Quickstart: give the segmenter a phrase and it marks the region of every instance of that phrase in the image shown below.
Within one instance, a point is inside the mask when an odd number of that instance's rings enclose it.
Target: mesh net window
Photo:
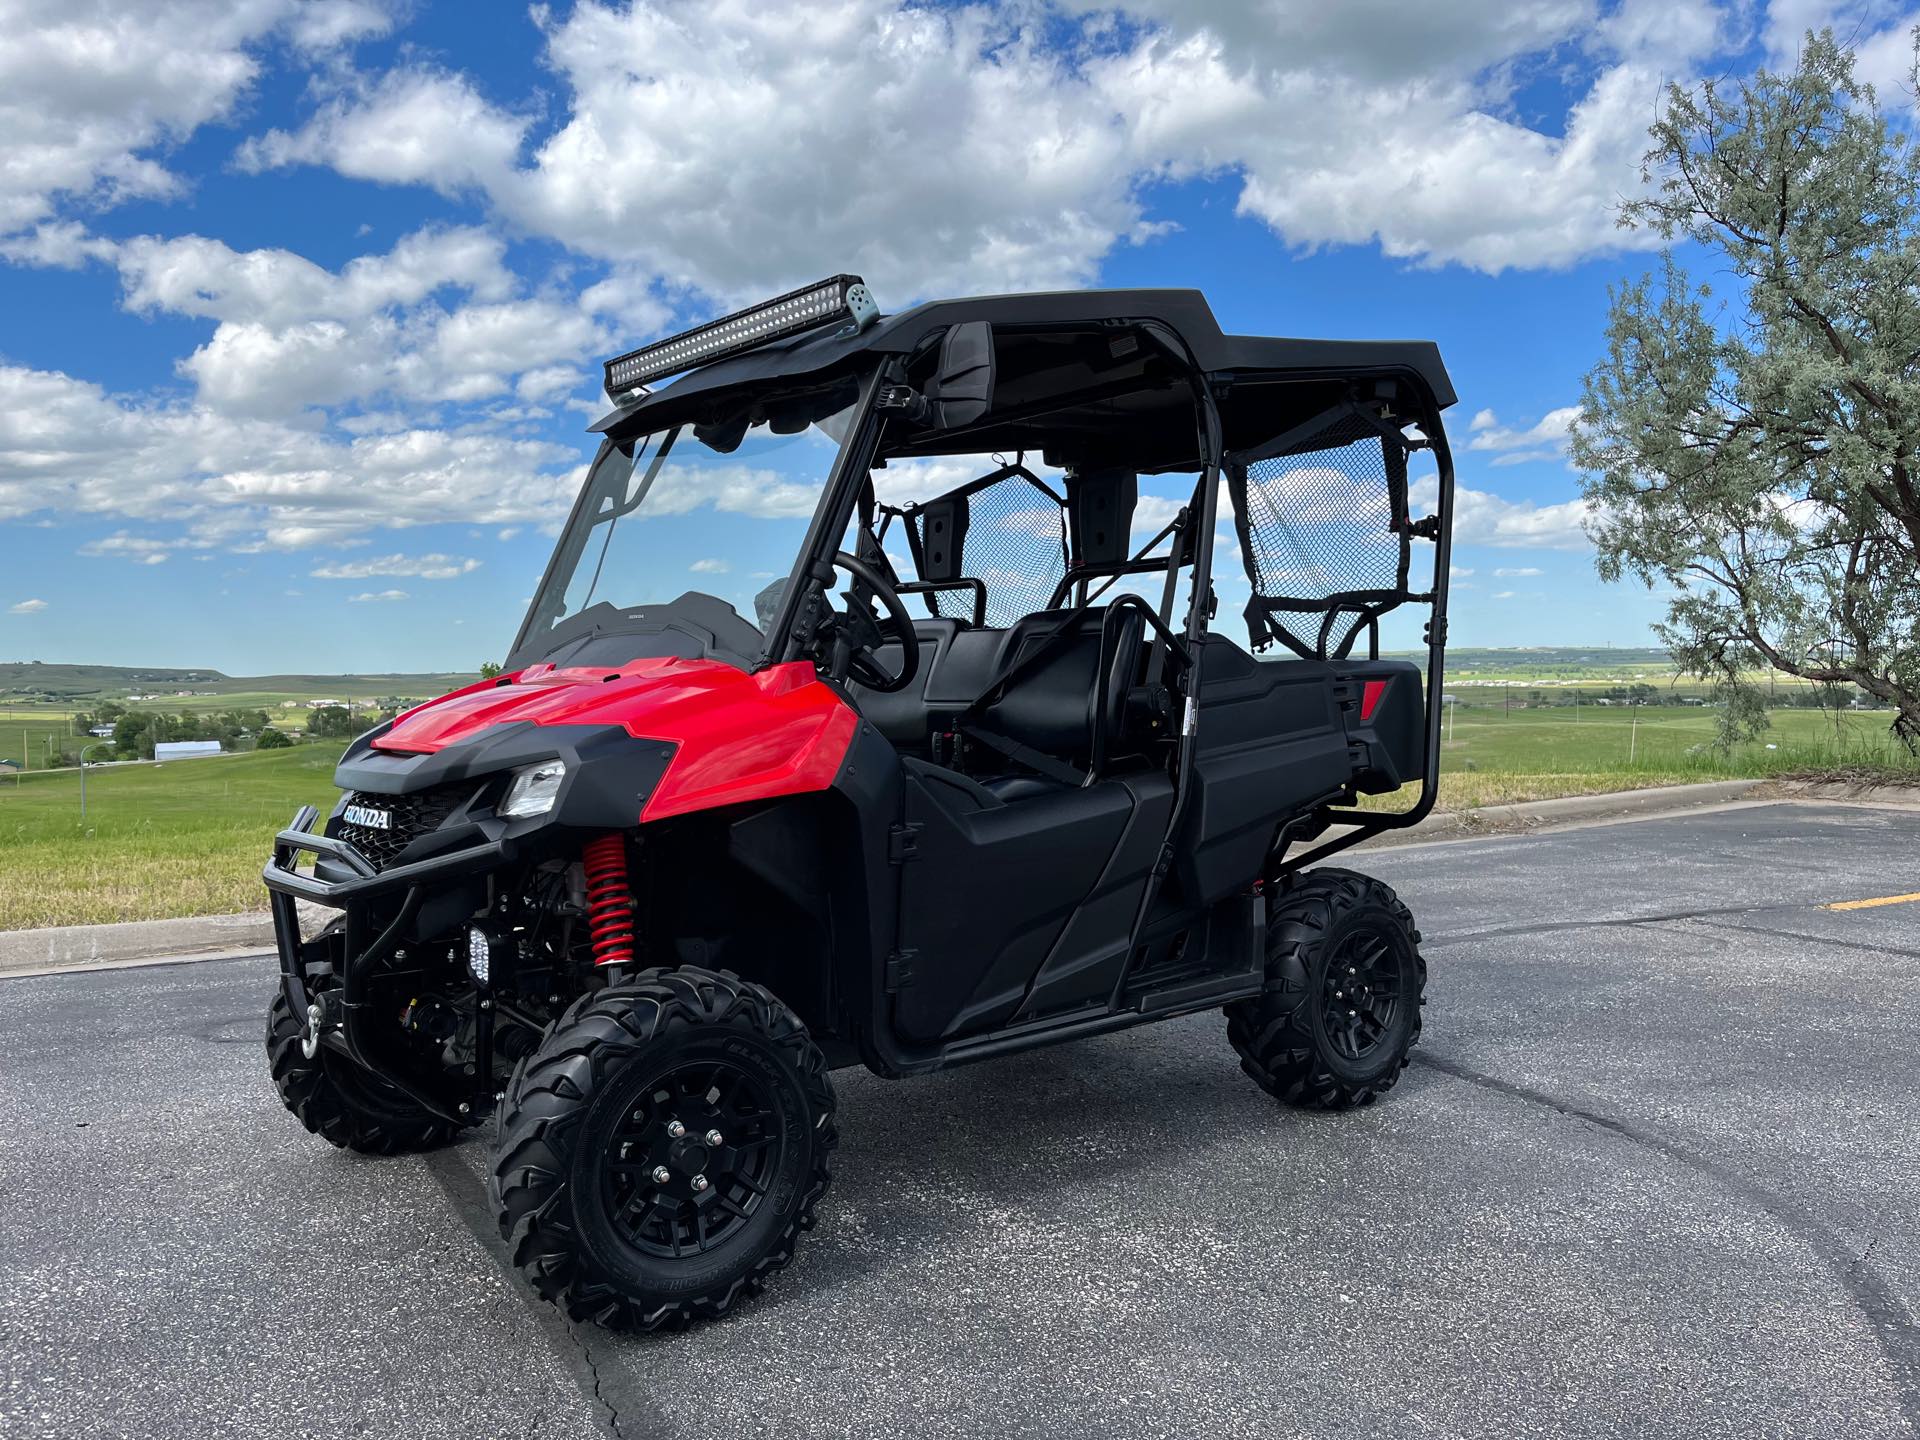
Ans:
[[[1407,443],[1396,432],[1348,406],[1273,453],[1230,468],[1229,478],[1252,597],[1246,614],[1254,648],[1263,650],[1276,641],[1308,657],[1335,653],[1366,620],[1408,599]]]
[[[1024,470],[984,478],[907,513],[915,562],[923,580],[979,581],[985,587],[985,625],[1003,629],[1020,618],[1047,607],[1066,570],[1066,521],[1061,499]],[[921,593],[932,614],[970,620],[975,616],[977,590],[970,585]],[[950,559],[940,548],[937,527],[948,523],[959,538]]]

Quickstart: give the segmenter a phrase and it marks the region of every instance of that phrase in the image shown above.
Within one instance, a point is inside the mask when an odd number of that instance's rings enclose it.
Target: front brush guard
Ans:
[[[460,1125],[470,1120],[376,1058],[363,1036],[365,975],[391,954],[430,891],[439,884],[495,868],[509,861],[512,841],[494,840],[382,871],[349,842],[311,831],[319,811],[309,804],[297,812],[290,827],[276,835],[271,859],[261,873],[269,894],[283,989],[294,1016],[309,1017],[311,1004],[303,973],[302,941],[296,902],[302,899],[345,912],[346,944],[341,970],[340,1013],[337,1033],[329,1028],[317,1034],[318,1041],[339,1049],[363,1069],[398,1089],[437,1116]],[[352,878],[331,882],[295,869],[302,852],[325,856],[352,871]],[[399,909],[369,943],[357,944],[371,917],[368,902],[402,892]]]

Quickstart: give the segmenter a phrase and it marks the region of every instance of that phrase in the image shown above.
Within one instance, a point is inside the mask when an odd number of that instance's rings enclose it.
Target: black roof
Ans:
[[[933,301],[877,320],[860,333],[825,331],[794,338],[713,362],[611,412],[591,428],[619,437],[709,417],[728,403],[728,393],[778,380],[829,382],[868,353],[915,355],[956,323],[983,320],[993,323],[1006,381],[1008,343],[1026,331],[1038,343],[1072,330],[1097,334],[1101,326],[1156,320],[1181,336],[1200,367],[1216,380],[1288,382],[1286,409],[1307,413],[1330,392],[1311,380],[1346,385],[1359,376],[1411,378],[1422,392],[1412,409],[1436,413],[1455,403],[1456,395],[1434,342],[1417,340],[1381,341],[1319,340],[1223,334],[1203,294],[1189,288],[1049,292]],[[1055,413],[1045,425],[971,427],[969,450],[1009,447],[1054,448],[1063,416]],[[1091,408],[1079,417],[1088,435],[1136,420],[1155,432],[1162,427],[1145,413],[1116,414],[1110,406]],[[1225,415],[1229,448],[1274,421],[1274,405],[1262,403],[1260,423],[1236,424],[1232,412]],[[941,453],[942,445],[930,435],[924,444],[889,449],[894,453]],[[1183,400],[1171,408],[1191,414]]]

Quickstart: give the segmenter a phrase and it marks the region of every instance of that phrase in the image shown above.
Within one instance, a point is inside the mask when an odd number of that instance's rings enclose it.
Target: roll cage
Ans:
[[[1176,795],[1187,793],[1197,711],[1182,685],[1216,616],[1215,543],[1224,487],[1251,595],[1244,612],[1252,648],[1312,660],[1347,660],[1361,643],[1378,660],[1381,617],[1407,604],[1427,607],[1421,793],[1407,811],[1358,810],[1348,789],[1281,826],[1267,869],[1274,880],[1382,831],[1417,824],[1436,803],[1454,475],[1440,412],[1456,399],[1434,346],[1425,342],[1321,342],[1223,335],[1196,291],[1117,291],[937,302],[860,329],[797,338],[710,363],[657,393],[636,396],[595,426],[613,440],[672,423],[723,425],[763,413],[768,399],[823,408],[831,397],[853,398],[852,414],[754,668],[801,658],[832,576],[831,557],[858,518],[862,549],[886,563],[882,534],[903,522],[919,574],[902,586],[935,613],[985,617],[984,582],[929,562],[919,527],[938,505],[953,515],[997,483],[1024,477],[1059,502],[1070,527],[1077,507],[1023,465],[1030,453],[1067,472],[1068,486],[1107,470],[1197,476],[1189,503],[1145,545],[1120,554],[1073,544],[1048,606],[1083,613],[1125,577],[1165,576],[1157,608],[1130,597],[1124,607],[1149,617],[1173,659],[1162,668],[1178,709]],[[957,425],[930,418],[923,398],[937,389],[940,341],[958,326],[988,327],[998,375],[985,411]],[[1020,458],[917,508],[877,503],[872,475],[891,460],[985,452]],[[1436,468],[1431,514],[1411,515],[1408,459],[1425,450]],[[1411,588],[1415,542],[1433,545],[1432,581],[1423,591]],[[1184,621],[1173,621],[1180,570],[1189,570]],[[1182,820],[1177,800],[1169,837]]]

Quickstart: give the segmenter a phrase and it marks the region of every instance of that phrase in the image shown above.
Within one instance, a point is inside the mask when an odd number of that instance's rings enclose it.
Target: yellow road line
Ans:
[[[1831,903],[1820,907],[1834,911],[1846,911],[1913,902],[1920,902],[1920,892],[1842,902]]]

